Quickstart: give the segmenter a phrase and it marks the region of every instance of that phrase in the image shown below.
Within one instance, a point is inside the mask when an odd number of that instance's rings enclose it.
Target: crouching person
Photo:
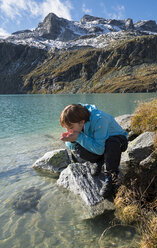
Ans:
[[[74,162],[86,161],[90,161],[92,163],[97,163],[97,170],[93,172],[93,175],[97,175],[101,170],[102,165],[104,166],[106,175],[104,183],[100,193],[104,198],[108,197],[111,193],[113,188],[113,175],[117,178],[119,171],[119,166],[121,157],[121,153],[127,149],[128,142],[127,141],[127,134],[111,115],[105,112],[98,109],[95,105],[83,104],[71,104],[64,108],[60,116],[60,122],[61,126],[66,128],[67,132],[63,133],[60,139],[65,142],[68,147],[73,151],[73,158]]]

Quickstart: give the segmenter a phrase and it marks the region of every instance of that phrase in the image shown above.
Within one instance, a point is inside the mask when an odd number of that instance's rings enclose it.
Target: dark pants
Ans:
[[[86,161],[90,161],[92,163],[97,163],[98,165],[102,165],[105,161],[106,169],[105,167],[106,171],[111,172],[118,172],[118,168],[120,163],[121,155],[121,153],[125,151],[127,148],[128,142],[126,137],[122,135],[119,135],[115,136],[111,136],[106,140],[105,147],[105,151],[103,155],[98,155],[90,152],[77,143],[76,146],[75,151],[80,157]]]

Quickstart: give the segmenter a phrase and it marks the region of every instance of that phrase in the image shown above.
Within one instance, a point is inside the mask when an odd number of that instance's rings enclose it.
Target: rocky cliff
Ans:
[[[0,94],[33,93],[72,93],[117,92],[155,92],[157,89],[157,33],[157,24],[153,21],[140,21],[134,24],[132,19],[122,20],[107,20],[102,18],[85,15],[79,22],[72,22],[58,17],[51,13],[38,26],[34,31],[27,30],[16,32],[6,39],[0,41]]]
[[[21,91],[27,93],[72,93],[92,93],[96,92],[100,93],[105,92],[152,92],[157,90],[157,36],[146,36],[144,37],[139,37],[123,42],[113,48],[103,49],[84,49],[69,51],[62,51],[55,53],[49,53],[49,57],[45,60],[43,64],[39,65],[23,78],[24,82],[23,86],[21,87]]]
[[[25,45],[20,45],[22,44],[17,45],[10,43],[1,42],[0,45],[0,94],[13,94],[22,93],[21,88],[23,85],[23,76],[29,74],[38,64],[42,64],[47,55],[47,53],[45,50],[27,46]]]

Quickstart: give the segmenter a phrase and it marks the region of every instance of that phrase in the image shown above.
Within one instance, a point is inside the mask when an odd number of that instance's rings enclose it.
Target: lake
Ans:
[[[0,247],[3,248],[13,247],[18,248],[49,248],[53,247],[58,248],[72,248],[123,247],[133,247],[133,240],[136,239],[136,234],[133,230],[125,229],[119,227],[118,232],[115,231],[107,233],[104,238],[104,243],[102,247],[98,241],[104,229],[110,226],[113,219],[113,213],[103,215],[93,220],[83,218],[83,214],[88,210],[77,197],[66,191],[60,188],[56,184],[56,178],[45,175],[41,175],[32,169],[32,165],[36,160],[47,152],[57,148],[64,147],[64,144],[58,139],[63,131],[59,124],[59,117],[62,110],[66,105],[73,103],[88,103],[97,105],[100,109],[105,111],[114,116],[133,113],[140,102],[155,98],[157,97],[157,93],[126,93],[124,94],[101,94],[61,95],[0,95]]]

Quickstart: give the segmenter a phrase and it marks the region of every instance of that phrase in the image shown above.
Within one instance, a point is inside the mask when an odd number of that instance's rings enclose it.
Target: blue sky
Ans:
[[[0,35],[14,32],[19,30],[28,29],[33,29],[37,27],[39,22],[43,21],[44,17],[49,13],[52,12],[59,16],[67,19],[72,20],[78,21],[86,14],[101,17],[108,19],[123,19],[132,18],[134,22],[141,20],[155,20],[157,23],[157,0],[0,0]]]

